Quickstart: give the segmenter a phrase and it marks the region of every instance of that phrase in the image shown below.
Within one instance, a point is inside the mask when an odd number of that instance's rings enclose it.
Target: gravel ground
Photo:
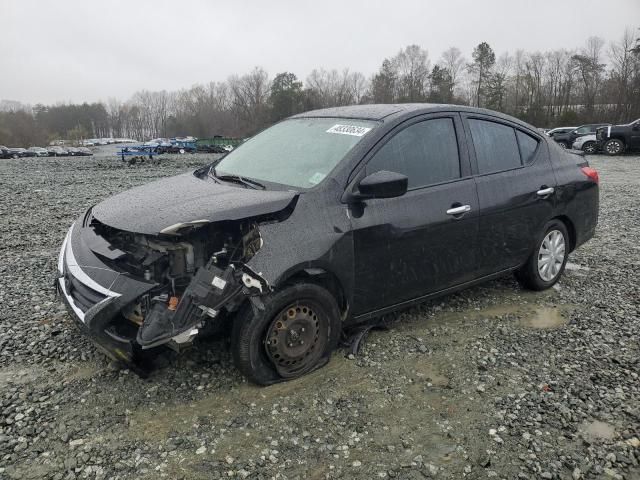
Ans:
[[[0,478],[92,479],[327,478],[370,478],[640,479],[640,291],[640,218],[637,210],[640,190],[640,157],[589,158],[601,175],[601,218],[596,237],[572,255],[564,278],[554,289],[540,293],[523,292],[509,277],[387,317],[388,329],[371,333],[357,358],[338,350],[327,367],[296,381],[264,388],[249,385],[234,369],[224,340],[204,341],[143,380],[129,372],[116,370],[78,331],[51,292],[58,248],[69,225],[86,207],[118,191],[204,163],[204,156],[176,156],[151,164],[126,166],[113,157],[99,155],[88,159],[28,159],[0,161],[0,391]]]

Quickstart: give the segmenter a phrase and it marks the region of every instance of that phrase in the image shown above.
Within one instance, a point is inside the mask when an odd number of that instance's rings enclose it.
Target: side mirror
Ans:
[[[382,170],[371,174],[364,178],[359,182],[357,191],[350,194],[349,196],[351,200],[361,200],[379,198],[390,198],[402,196],[407,192],[408,184],[408,179],[406,175]]]

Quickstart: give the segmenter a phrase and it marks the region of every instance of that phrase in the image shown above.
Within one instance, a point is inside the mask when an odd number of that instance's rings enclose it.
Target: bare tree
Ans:
[[[439,64],[447,71],[454,90],[456,88],[460,75],[465,63],[466,63],[461,51],[456,47],[451,47],[443,52]]]
[[[630,116],[633,106],[632,90],[633,86],[633,80],[638,77],[640,68],[640,59],[632,51],[635,43],[634,34],[630,29],[626,29],[619,41],[611,43],[609,50],[609,56],[611,65],[610,76],[614,89],[614,98],[616,106],[616,121],[623,121]]]

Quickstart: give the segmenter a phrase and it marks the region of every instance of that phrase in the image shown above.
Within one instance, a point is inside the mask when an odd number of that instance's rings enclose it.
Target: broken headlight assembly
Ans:
[[[166,344],[175,348],[190,342],[206,324],[214,321],[222,311],[231,312],[236,311],[248,296],[266,293],[269,287],[265,280],[246,265],[261,247],[262,241],[257,224],[252,222],[226,222],[219,224],[196,226],[190,225],[179,233],[155,237],[128,232],[119,231],[93,220],[89,225],[109,246],[109,255],[101,255],[104,262],[117,271],[154,284],[153,288],[122,310],[122,322],[114,324],[105,333],[119,338],[126,337],[133,339],[144,349]]]

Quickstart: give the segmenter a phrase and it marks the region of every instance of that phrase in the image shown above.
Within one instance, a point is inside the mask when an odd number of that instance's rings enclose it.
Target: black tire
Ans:
[[[610,139],[603,145],[603,150],[607,155],[612,156],[618,155],[624,152],[625,146],[621,140],[617,139]]]
[[[534,250],[528,260],[520,269],[516,271],[516,277],[519,282],[524,288],[536,291],[544,290],[553,286],[561,277],[564,271],[568,257],[570,246],[570,239],[567,228],[563,222],[559,220],[553,220],[546,224],[546,225],[538,239]],[[560,267],[555,275],[550,279],[543,279],[538,268],[538,262],[542,245],[544,241],[550,233],[556,231],[561,232],[564,242],[564,255]]]
[[[561,148],[566,149],[568,148],[567,143],[562,141],[557,141],[559,142],[556,142]]]
[[[258,306],[260,302],[247,302],[239,312],[233,322],[231,341],[231,347],[235,365],[251,382],[261,385],[267,385],[299,377],[325,365],[330,359],[332,351],[337,347],[341,329],[340,311],[336,301],[332,294],[322,287],[311,283],[298,283],[283,288],[279,291],[260,298],[264,307]],[[299,328],[295,339],[311,338],[306,345],[296,343],[294,347],[300,353],[296,356],[287,356],[280,349],[287,350],[292,344],[284,345],[285,341],[277,335],[285,335],[289,343],[291,333],[298,325],[307,325],[307,320],[313,327],[309,329]],[[307,316],[302,320],[296,315],[303,315]],[[290,321],[291,328],[287,329],[286,324]]]
[[[597,150],[597,146],[596,142],[590,141],[584,143],[582,149],[585,153],[590,154],[595,154]]]

